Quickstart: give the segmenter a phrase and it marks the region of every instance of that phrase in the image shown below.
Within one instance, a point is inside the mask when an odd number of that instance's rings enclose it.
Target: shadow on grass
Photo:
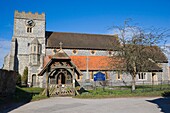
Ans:
[[[81,87],[79,91],[78,89],[79,94],[90,92],[86,90],[82,87]]]
[[[6,96],[0,97],[0,109],[1,113],[6,113],[11,111],[31,101],[34,95],[39,94],[38,92],[29,92],[25,91],[22,89],[18,87],[16,87],[16,89],[15,94],[8,96]]]
[[[162,109],[161,110],[161,112],[168,113],[170,112],[170,91],[164,91],[166,92],[162,93],[162,98],[158,98],[153,100],[147,100],[147,101],[152,103],[157,104],[158,108]]]
[[[77,90],[79,94],[85,93],[86,92],[90,92],[86,90],[82,87],[80,85],[76,79],[75,81],[75,87],[79,87],[78,88]]]

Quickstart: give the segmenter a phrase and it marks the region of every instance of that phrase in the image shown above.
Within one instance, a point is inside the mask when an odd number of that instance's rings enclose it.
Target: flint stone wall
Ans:
[[[14,93],[15,92],[16,82],[17,75],[15,71],[11,71],[0,69],[0,96],[2,96],[6,95],[6,96]]]

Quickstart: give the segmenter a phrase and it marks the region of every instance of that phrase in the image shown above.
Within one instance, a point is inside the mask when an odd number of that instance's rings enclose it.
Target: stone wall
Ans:
[[[74,49],[63,49],[65,53],[66,52],[69,56],[109,56],[109,51],[101,50],[94,50],[95,52],[93,55],[91,52],[92,50],[82,50],[78,49],[76,50],[77,52],[75,55],[73,52]],[[55,50],[54,49],[46,49],[46,55],[53,55],[56,53],[52,52]],[[112,52],[112,54],[116,54],[116,52]]]
[[[32,28],[32,33],[27,33],[27,28],[25,24],[25,21],[27,20],[23,19],[16,19],[15,22],[14,36],[27,37],[45,37],[45,21],[35,20],[33,21],[37,24]]]
[[[9,71],[0,69],[0,97],[2,95],[6,95],[13,94],[15,91],[16,83],[16,79],[17,75],[15,71]]]
[[[118,77],[118,71],[107,71],[107,72],[109,76],[108,76],[109,78],[105,80],[108,81],[109,84],[115,86],[120,86],[131,85],[132,80],[132,76],[128,73],[126,72],[122,72],[120,75],[120,79],[116,78]],[[142,85],[143,83],[146,84],[152,84],[153,80],[152,82],[152,72],[142,72],[146,74],[145,77],[145,79],[139,79],[138,73],[136,76],[136,79],[135,80],[137,85]],[[86,71],[82,71],[83,75],[80,80],[79,78],[77,81],[79,82],[81,86],[85,86],[87,84],[86,81],[88,79],[89,79],[91,84],[94,85],[94,81],[93,80],[90,76],[90,74],[92,71],[88,71],[90,72],[89,73],[87,78],[87,73]],[[164,73],[160,72],[155,72],[155,73],[157,77],[159,79],[155,81],[154,79],[155,84],[159,84],[163,81],[169,80],[167,79],[164,80],[160,77],[164,77],[161,75]],[[93,71],[94,72],[99,72],[97,71]]]
[[[22,54],[24,55],[19,55],[17,56],[18,60],[18,72],[22,75],[25,68],[26,67],[28,67],[29,61],[29,56],[27,55]]]
[[[34,13],[34,14],[30,12],[26,13],[27,12],[21,12],[15,11],[14,20],[14,35],[12,36],[28,37],[45,37],[45,15],[43,12],[42,14]],[[26,21],[31,19],[34,20],[35,24],[35,27],[34,25],[32,33],[27,33]]]
[[[9,67],[9,63],[10,55],[9,54],[4,57],[4,62],[3,69],[7,69],[8,71]]]
[[[170,80],[169,73],[169,67],[168,63],[162,63],[163,75],[162,74],[163,78],[161,79],[166,80]]]

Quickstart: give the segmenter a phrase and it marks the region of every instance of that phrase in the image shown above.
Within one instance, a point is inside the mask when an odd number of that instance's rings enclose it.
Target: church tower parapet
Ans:
[[[34,13],[30,12],[27,13],[23,11],[22,12],[18,12],[16,9],[14,16],[16,18],[23,18],[27,19],[31,18],[32,19],[36,19],[45,20],[45,13],[42,13],[40,14],[37,12]]]

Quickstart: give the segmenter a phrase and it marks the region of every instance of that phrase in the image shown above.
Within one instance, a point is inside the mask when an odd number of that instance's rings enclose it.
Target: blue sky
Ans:
[[[46,30],[49,31],[71,32],[90,33],[109,34],[108,28],[114,25],[119,25],[123,24],[124,20],[128,18],[132,18],[135,23],[139,23],[140,26],[145,27],[149,27],[153,26],[157,28],[165,28],[170,29],[170,0],[0,0],[0,58],[0,68],[3,63],[3,57],[9,52],[10,44],[13,32],[13,28],[14,12],[15,10],[29,12],[27,11],[42,13],[43,11],[46,15]]]

